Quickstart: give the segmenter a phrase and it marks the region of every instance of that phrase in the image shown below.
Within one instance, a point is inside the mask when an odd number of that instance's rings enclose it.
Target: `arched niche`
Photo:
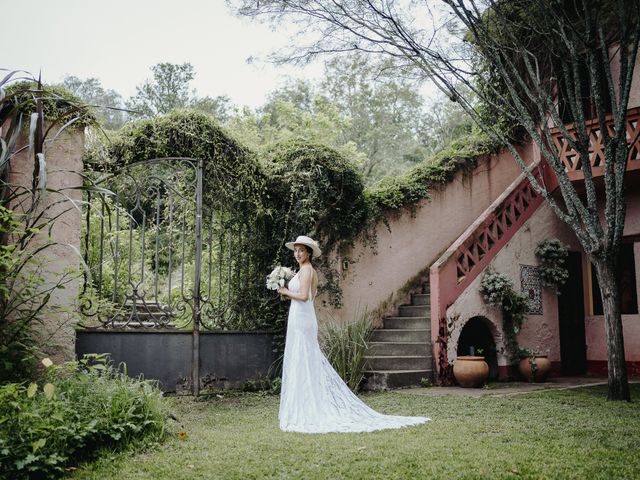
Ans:
[[[498,378],[498,367],[496,341],[496,333],[495,325],[485,317],[477,316],[469,319],[462,328],[457,345],[457,356],[468,355],[477,355],[484,356],[490,370],[489,375],[489,380],[494,380]]]

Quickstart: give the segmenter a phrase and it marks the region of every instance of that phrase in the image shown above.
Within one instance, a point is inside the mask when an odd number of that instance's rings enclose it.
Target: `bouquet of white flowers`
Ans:
[[[267,276],[266,283],[266,287],[271,290],[276,290],[281,287],[284,287],[289,280],[293,278],[294,273],[291,269],[287,267],[278,266]]]

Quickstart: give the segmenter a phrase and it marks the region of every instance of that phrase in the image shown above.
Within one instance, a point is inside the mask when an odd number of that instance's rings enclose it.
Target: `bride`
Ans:
[[[318,282],[317,274],[311,265],[311,259],[322,253],[316,241],[306,236],[298,236],[295,241],[286,243],[286,247],[292,250],[300,267],[299,272],[289,281],[289,286],[280,288],[279,293],[291,299],[286,336],[279,416],[280,430],[309,433],[348,432],[364,432],[415,425],[426,422],[429,418],[383,415],[370,408],[355,395],[337,374],[321,351],[317,339],[317,323],[313,301]]]

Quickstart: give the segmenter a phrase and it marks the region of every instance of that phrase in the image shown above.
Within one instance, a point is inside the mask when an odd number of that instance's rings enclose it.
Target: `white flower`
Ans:
[[[40,362],[46,367],[50,367],[54,364],[53,363],[49,358],[45,358]]]
[[[287,267],[277,266],[273,270],[266,278],[266,287],[271,290],[276,290],[281,287],[285,286],[287,281],[294,277],[294,273],[291,269]]]

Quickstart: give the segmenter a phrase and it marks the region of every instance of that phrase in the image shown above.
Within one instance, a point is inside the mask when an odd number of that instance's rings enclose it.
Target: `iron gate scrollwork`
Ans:
[[[105,174],[94,182],[105,190],[86,192],[82,252],[86,266],[80,305],[83,320],[80,327],[89,330],[191,330],[193,334],[193,353],[191,379],[192,393],[197,394],[199,390],[199,333],[201,329],[220,330],[242,326],[246,286],[262,281],[262,275],[255,267],[246,250],[254,226],[250,216],[240,214],[230,205],[206,205],[203,201],[203,160],[187,158],[161,158],[123,165],[117,173]]]

